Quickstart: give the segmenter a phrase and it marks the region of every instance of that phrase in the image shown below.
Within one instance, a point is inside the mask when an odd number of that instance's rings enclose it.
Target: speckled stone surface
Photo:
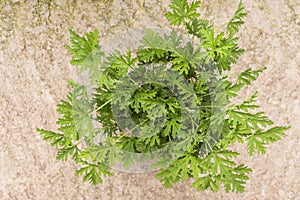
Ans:
[[[69,40],[68,29],[73,29],[77,32],[82,33],[98,28],[103,39],[113,33],[126,31],[131,28],[146,27],[168,27],[168,23],[163,14],[168,8],[169,0],[94,0],[90,1],[42,0],[0,0],[0,195],[0,200],[21,199],[105,199],[137,200],[142,199],[171,200],[234,199],[266,199],[273,200],[300,199],[300,41],[300,1],[296,0],[244,0],[244,5],[248,13],[245,24],[240,32],[241,39],[239,43],[246,51],[234,68],[233,72],[238,72],[249,66],[258,67],[267,66],[268,68],[253,85],[244,89],[241,93],[240,99],[248,98],[255,90],[259,92],[258,103],[276,124],[293,126],[282,140],[269,146],[265,155],[247,156],[245,146],[241,145],[236,147],[242,154],[236,161],[244,163],[253,168],[245,193],[240,194],[220,192],[198,191],[189,188],[189,181],[177,185],[168,190],[164,189],[159,181],[154,177],[155,173],[132,174],[115,171],[115,176],[105,179],[103,185],[95,186],[82,182],[81,177],[77,177],[74,172],[78,167],[72,161],[60,162],[55,160],[56,149],[49,146],[34,129],[38,127],[55,130],[57,127],[55,123],[58,116],[56,112],[56,104],[65,97],[70,89],[65,80],[76,77],[77,71],[69,64],[70,58],[64,46]],[[238,4],[238,0],[203,0],[201,12],[218,26],[230,18]]]

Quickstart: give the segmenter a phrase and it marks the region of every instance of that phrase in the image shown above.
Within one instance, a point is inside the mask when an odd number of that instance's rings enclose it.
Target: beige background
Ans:
[[[244,194],[227,194],[223,191],[215,193],[190,189],[187,182],[179,184],[168,190],[164,189],[159,181],[154,178],[154,173],[138,174],[131,174],[116,172],[114,177],[104,179],[104,183],[96,187],[82,182],[81,178],[73,175],[77,167],[72,161],[60,162],[55,160],[56,149],[50,147],[49,143],[43,141],[40,135],[34,130],[38,127],[54,130],[57,128],[55,122],[58,116],[56,112],[56,104],[65,97],[70,89],[65,81],[76,76],[76,69],[69,64],[70,58],[64,46],[69,40],[68,28],[82,34],[98,28],[103,39],[111,34],[142,26],[167,27],[167,20],[163,17],[170,0],[106,0],[92,1],[34,0],[30,1],[20,0],[0,0],[0,195],[0,199],[164,199],[180,200],[185,199],[296,199],[300,200],[300,125],[299,121],[300,117],[300,2],[296,0],[244,0],[244,4],[249,15],[240,33],[240,44],[246,51],[234,68],[235,73],[249,66],[256,68],[264,66],[269,67],[252,86],[244,89],[241,93],[241,100],[249,96],[257,89],[259,92],[258,103],[276,124],[293,126],[282,140],[269,146],[267,154],[248,157],[243,144],[236,148],[242,152],[237,162],[242,162],[253,168]],[[238,4],[238,0],[203,0],[202,13],[218,25],[229,19]]]

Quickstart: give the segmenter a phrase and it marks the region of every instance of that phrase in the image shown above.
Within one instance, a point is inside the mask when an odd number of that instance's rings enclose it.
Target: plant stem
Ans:
[[[89,114],[92,114],[98,111],[104,107],[106,105],[112,101],[112,99],[111,99],[107,101],[99,107]]]

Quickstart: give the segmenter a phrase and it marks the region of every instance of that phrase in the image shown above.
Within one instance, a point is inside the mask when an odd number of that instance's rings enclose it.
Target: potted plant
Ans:
[[[249,98],[236,104],[232,100],[244,86],[249,85],[267,68],[254,69],[250,68],[238,74],[234,81],[230,80],[227,74],[244,51],[237,44],[238,38],[237,33],[246,15],[241,1],[232,17],[225,25],[226,31],[217,31],[211,22],[201,18],[197,10],[200,6],[199,0],[189,3],[185,0],[173,0],[170,5],[170,11],[165,14],[172,26],[176,26],[184,30],[183,34],[172,31],[166,32],[148,29],[144,33],[143,37],[139,39],[137,48],[124,51],[117,50],[109,54],[102,49],[97,30],[81,36],[70,29],[71,44],[66,46],[72,57],[71,64],[78,67],[82,73],[86,73],[88,80],[85,84],[72,80],[68,83],[73,87],[66,100],[62,100],[57,109],[61,117],[57,120],[58,132],[37,129],[45,140],[58,147],[57,160],[67,160],[69,156],[82,167],[75,173],[83,176],[83,180],[95,184],[102,183],[103,176],[112,176],[111,168],[134,172],[138,171],[159,170],[157,176],[166,188],[178,182],[191,178],[195,181],[190,186],[200,190],[218,191],[222,185],[227,192],[243,192],[251,169],[243,164],[237,165],[232,159],[240,154],[228,148],[238,143],[246,143],[249,154],[266,152],[266,145],[279,139],[289,127],[281,126],[269,127],[274,123],[262,112],[254,112],[259,106],[255,104],[257,91]]]

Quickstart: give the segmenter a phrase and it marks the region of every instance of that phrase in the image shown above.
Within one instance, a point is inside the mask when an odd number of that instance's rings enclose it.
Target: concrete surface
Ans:
[[[0,195],[0,199],[113,199],[155,199],[159,200],[206,199],[212,200],[217,199],[268,199],[273,200],[300,199],[300,83],[300,2],[296,0],[243,0],[248,14],[246,23],[240,33],[240,44],[246,51],[234,68],[235,73],[249,66],[256,67],[268,66],[268,68],[252,86],[244,89],[241,93],[241,100],[247,97],[255,91],[259,91],[258,103],[276,124],[293,126],[282,140],[268,147],[267,154],[248,157],[243,144],[236,147],[242,152],[238,160],[253,168],[245,193],[240,194],[220,192],[198,191],[189,188],[188,182],[181,183],[168,190],[164,189],[153,173],[139,174],[131,174],[116,172],[114,177],[106,178],[102,185],[94,186],[82,182],[81,177],[75,176],[74,172],[77,167],[72,161],[60,162],[55,160],[56,149],[50,147],[35,130],[38,127],[55,130],[57,127],[55,123],[58,116],[56,112],[56,104],[65,97],[70,89],[65,81],[76,76],[76,69],[69,64],[70,58],[64,46],[69,40],[68,29],[73,29],[77,32],[82,33],[98,28],[102,37],[131,28],[144,26],[167,27],[167,21],[163,16],[170,1],[158,0],[94,0],[90,1],[42,0],[0,0]],[[233,13],[239,0],[203,0],[202,13],[219,25],[227,20]]]

